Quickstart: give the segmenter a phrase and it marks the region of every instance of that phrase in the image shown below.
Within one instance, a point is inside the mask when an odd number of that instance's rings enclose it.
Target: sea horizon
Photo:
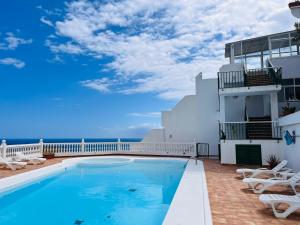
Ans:
[[[139,142],[143,140],[140,138],[84,138],[84,141],[87,142],[118,142],[119,139],[122,142]],[[38,138],[1,138],[1,140],[5,140],[7,145],[24,144],[28,144],[39,143],[40,139]],[[43,142],[46,143],[80,143],[82,140],[82,138],[43,138]]]

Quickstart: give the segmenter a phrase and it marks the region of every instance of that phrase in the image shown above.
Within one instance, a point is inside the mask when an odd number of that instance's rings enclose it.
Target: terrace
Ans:
[[[257,69],[252,69],[241,71],[240,71],[218,72],[218,86],[220,91],[224,91],[224,89],[233,88],[235,88],[248,87],[248,88],[256,86],[267,86],[274,85],[276,86],[281,85],[282,81],[282,73],[281,68],[273,67],[269,67],[265,68]]]

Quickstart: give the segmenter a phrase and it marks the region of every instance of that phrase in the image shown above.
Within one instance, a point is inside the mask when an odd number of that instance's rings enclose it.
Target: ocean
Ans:
[[[46,138],[42,140],[44,141],[42,142],[49,143],[77,143],[81,142],[81,138]],[[9,145],[20,144],[27,144],[38,143],[40,140],[41,139],[29,138],[20,139],[22,138],[18,139],[5,139],[7,144]],[[118,138],[84,138],[84,141],[87,142],[117,142],[118,140]],[[121,138],[120,141],[123,142],[139,142],[143,140],[139,138],[138,138]]]

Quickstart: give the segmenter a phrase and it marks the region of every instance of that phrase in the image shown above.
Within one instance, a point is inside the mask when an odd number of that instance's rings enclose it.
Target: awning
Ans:
[[[231,57],[230,56],[230,51],[231,47],[230,47],[233,43],[234,47],[234,55],[237,56],[247,55],[252,53],[256,53],[269,50],[268,40],[270,37],[272,45],[272,49],[276,49],[289,47],[290,45],[290,41],[289,37],[293,38],[294,37],[296,36],[296,31],[287,31],[289,32],[284,32],[265,36],[249,39],[244,40],[225,44],[225,58]],[[297,45],[295,41],[291,41],[292,46],[293,45]]]

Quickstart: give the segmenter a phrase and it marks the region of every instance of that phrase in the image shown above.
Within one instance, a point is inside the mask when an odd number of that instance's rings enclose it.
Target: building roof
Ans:
[[[275,49],[289,47],[289,33],[291,37],[295,37],[296,33],[296,31],[290,31],[286,32],[278,33],[260,37],[248,39],[230,43],[225,44],[225,58],[231,57],[230,56],[230,47],[233,43],[234,47],[234,55],[237,56],[241,56],[247,54],[255,53],[269,50],[268,41],[269,37],[272,41],[272,49]],[[292,45],[295,45],[294,41],[292,41]]]

